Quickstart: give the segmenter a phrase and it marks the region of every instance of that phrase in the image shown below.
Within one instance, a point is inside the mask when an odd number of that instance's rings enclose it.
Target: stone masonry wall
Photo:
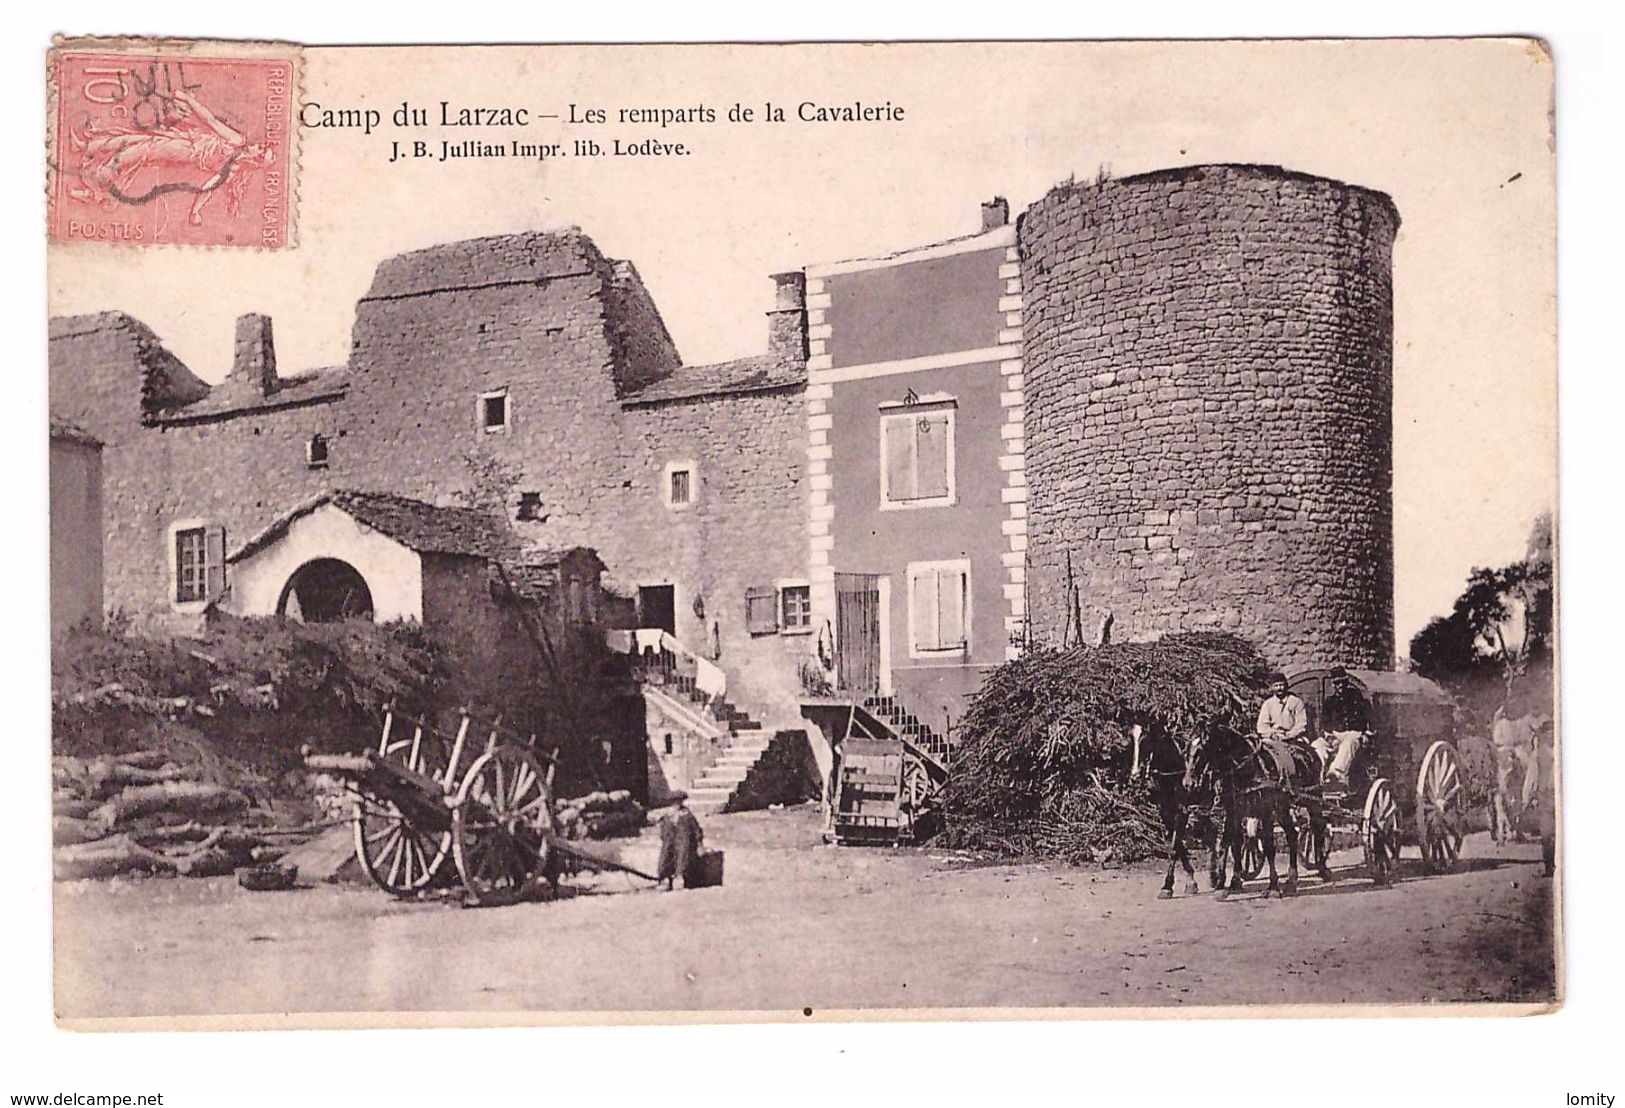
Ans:
[[[632,495],[619,498],[613,535],[601,539],[598,548],[607,565],[606,584],[619,590],[634,589],[637,581],[656,582],[667,572],[678,584],[676,637],[695,648],[706,645],[714,622],[722,645],[719,663],[729,674],[731,698],[771,726],[799,726],[797,665],[814,650],[810,634],[749,634],[745,623],[746,592],[751,587],[773,588],[780,579],[806,580],[804,404],[800,387],[629,407],[623,414],[625,464]],[[696,461],[699,487],[694,505],[684,511],[665,506],[659,484],[668,461]],[[694,613],[695,596],[704,598],[704,618]]]
[[[107,611],[131,617],[137,624],[186,625],[196,621],[170,613],[169,527],[182,519],[205,519],[226,528],[228,545],[244,539],[291,506],[325,489],[331,474],[305,467],[305,445],[314,432],[335,433],[338,427],[333,404],[317,404],[260,412],[184,426],[147,426],[142,421],[143,378],[158,340],[144,325],[120,313],[54,322],[50,352],[52,412],[72,419],[103,441],[103,486],[104,594]]]
[[[1026,463],[1029,487],[1028,604],[1037,641],[1059,643],[1068,619],[1068,559],[1087,638],[1110,612],[1117,638],[1143,638],[1177,630],[1224,629],[1251,638],[1275,664],[1332,663],[1389,667],[1393,658],[1391,249],[1399,217],[1386,195],[1268,167],[1209,166],[1053,190],[1022,217],[1019,234],[1025,306]]]
[[[593,547],[607,564],[606,587],[632,597],[639,583],[676,583],[680,639],[701,650],[715,621],[739,705],[761,718],[793,713],[796,668],[807,636],[749,636],[744,627],[745,589],[803,576],[806,545],[800,386],[649,404],[621,403],[620,391],[671,371],[678,361],[662,321],[632,269],[604,259],[584,235],[520,235],[433,248],[384,261],[357,309],[346,385],[320,402],[257,408],[176,424],[143,424],[143,390],[189,402],[204,392],[140,322],[115,313],[53,322],[52,410],[105,441],[107,606],[149,622],[185,625],[196,619],[170,612],[169,527],[190,517],[224,525],[231,548],[303,500],[331,488],[387,491],[437,504],[478,496],[505,514],[524,543],[537,548]],[[699,463],[697,503],[683,512],[665,507],[660,484],[666,463],[689,458]],[[481,428],[476,399],[499,388],[507,390],[510,423],[499,433]],[[319,432],[329,443],[327,466],[308,467],[305,446]],[[541,497],[537,521],[515,521],[519,498],[526,491]],[[692,611],[697,596],[705,599],[705,620]]]

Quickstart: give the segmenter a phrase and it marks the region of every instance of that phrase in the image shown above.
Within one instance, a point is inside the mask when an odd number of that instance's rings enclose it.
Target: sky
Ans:
[[[58,245],[48,255],[52,314],[120,309],[144,321],[202,378],[218,381],[230,362],[233,318],[249,310],[272,314],[283,374],[345,361],[354,306],[380,260],[409,249],[480,235],[578,225],[609,255],[636,263],[686,361],[704,363],[762,350],[775,271],[900,249],[976,231],[980,201],[1002,194],[1015,215],[1060,180],[1212,162],[1272,163],[1388,192],[1403,219],[1394,254],[1396,632],[1400,650],[1430,616],[1446,612],[1472,567],[1521,557],[1531,521],[1556,500],[1554,213],[1549,58],[1525,41],[1012,44],[768,47],[308,50],[299,101],[328,107],[469,106],[523,105],[538,113],[607,108],[612,122],[599,127],[540,121],[522,136],[531,142],[652,138],[689,144],[689,157],[388,163],[393,138],[471,138],[433,127],[427,134],[306,128],[299,133],[298,248],[280,253]],[[797,103],[902,105],[903,123],[727,123],[728,107],[771,102],[793,109]],[[613,122],[617,108],[704,105],[717,110],[717,124],[664,127]]]

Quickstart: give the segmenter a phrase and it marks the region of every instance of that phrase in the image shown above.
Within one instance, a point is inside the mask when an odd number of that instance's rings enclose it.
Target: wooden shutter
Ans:
[[[910,599],[911,621],[911,630],[916,648],[924,650],[934,649],[937,643],[936,576],[935,572],[922,572],[913,577],[911,584],[912,594]]]
[[[913,453],[913,422],[909,419],[888,418],[882,420],[883,452],[883,462],[885,466],[887,499],[892,502],[911,500],[917,497]]]
[[[212,601],[219,598],[225,591],[226,581],[226,562],[225,531],[224,527],[210,525],[205,530],[205,599]]]
[[[916,498],[938,498],[947,496],[949,491],[948,474],[949,457],[948,446],[948,412],[938,412],[919,416],[913,423],[916,448]]]
[[[937,608],[937,647],[947,649],[962,646],[965,641],[965,608],[966,576],[961,570],[939,570],[936,574]]]
[[[772,588],[748,588],[746,595],[746,620],[748,633],[753,635],[774,633],[778,630],[777,613],[777,591]]]

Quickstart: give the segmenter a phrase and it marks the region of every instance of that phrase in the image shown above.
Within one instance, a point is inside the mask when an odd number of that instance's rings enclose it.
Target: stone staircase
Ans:
[[[690,807],[699,813],[723,811],[767,749],[772,737],[761,724],[722,696],[712,697],[697,688],[693,679],[676,674],[658,687],[669,695],[685,698],[696,710],[716,720],[725,730],[719,757],[687,791]]]
[[[689,732],[715,745],[716,757],[686,790],[691,808],[700,813],[725,811],[770,745],[773,736],[760,723],[727,698],[727,675],[713,662],[688,650],[668,633],[643,631],[612,633],[611,647],[632,654],[632,671],[647,696],[662,698],[666,715]],[[650,640],[658,635],[658,649]],[[643,649],[637,649],[641,636]]]
[[[952,754],[952,743],[911,713],[895,696],[875,696],[865,699],[863,706],[896,734],[937,762],[939,766],[947,767]]]

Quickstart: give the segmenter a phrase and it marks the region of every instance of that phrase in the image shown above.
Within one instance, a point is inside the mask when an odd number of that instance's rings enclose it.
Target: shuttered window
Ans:
[[[954,490],[954,436],[953,408],[887,414],[881,418],[882,480],[882,506],[925,507],[952,503]]]
[[[969,562],[912,563],[909,569],[911,654],[963,652],[968,648],[970,612]]]
[[[225,587],[225,531],[221,526],[199,525],[174,530],[174,599],[176,603],[193,603],[211,600],[221,596]]]
[[[684,510],[692,507],[698,500],[700,492],[700,477],[696,462],[692,460],[668,462],[662,472],[660,488],[662,499],[666,506],[674,510]]]

